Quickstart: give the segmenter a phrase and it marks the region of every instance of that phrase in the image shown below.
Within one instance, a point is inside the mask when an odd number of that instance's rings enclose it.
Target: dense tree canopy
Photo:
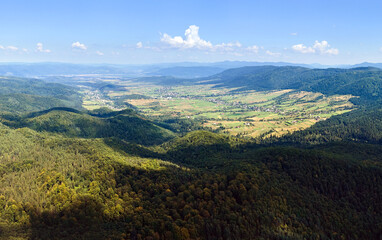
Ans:
[[[339,69],[315,70],[291,67],[263,67],[230,70],[209,78],[216,83],[247,89],[278,88],[297,88],[333,94],[351,94],[359,96],[359,109],[319,122],[310,128],[280,137],[266,137],[255,139],[246,139],[213,133],[192,119],[145,117],[131,109],[116,111],[104,108],[91,111],[76,108],[80,95],[71,88],[53,84],[48,87],[38,80],[13,79],[11,84],[0,78],[1,121],[0,126],[0,239],[380,239],[382,231],[382,117],[379,103],[381,70],[372,69]],[[21,111],[12,111],[10,106],[18,101]],[[160,78],[170,84],[175,78]],[[372,101],[376,104],[373,109],[368,104]],[[131,93],[130,98],[138,97]]]

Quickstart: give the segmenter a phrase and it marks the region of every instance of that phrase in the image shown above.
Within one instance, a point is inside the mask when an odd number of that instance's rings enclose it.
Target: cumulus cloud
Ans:
[[[272,56],[280,56],[281,54],[282,53],[272,52],[268,50],[266,52],[267,55]]]
[[[165,32],[161,37],[161,42],[172,48],[185,49],[190,49],[194,48],[195,49],[206,50],[219,51],[217,50],[226,51],[232,51],[237,48],[241,48],[243,46],[239,42],[231,43],[222,43],[214,45],[209,41],[202,39],[199,35],[199,27],[195,25],[191,25],[184,33],[184,37],[180,36],[176,36],[172,37]]]
[[[48,49],[44,49],[43,47],[43,44],[41,43],[37,43],[36,51],[39,52],[45,53],[49,53],[52,51]]]
[[[308,47],[303,44],[298,44],[293,46],[292,45],[292,49],[298,52],[303,53],[315,53],[315,49],[311,48],[313,47]]]
[[[252,46],[250,46],[246,48],[248,51],[252,52],[257,54],[258,53],[260,48],[258,47],[260,46],[254,45]]]
[[[87,50],[87,46],[86,45],[81,43],[77,41],[77,42],[72,43],[72,45],[71,45],[73,49],[86,50]]]
[[[136,48],[142,48],[156,50],[160,51],[166,49],[170,48],[177,49],[194,49],[203,50],[207,54],[217,53],[224,54],[228,54],[236,56],[242,56],[254,54],[274,56],[273,57],[281,56],[281,53],[273,52],[269,51],[265,51],[263,47],[256,45],[243,46],[240,42],[217,43],[213,44],[213,43],[200,37],[199,32],[199,26],[191,25],[185,31],[183,36],[172,36],[166,33],[161,34],[160,41],[162,43],[158,47],[146,45],[145,46],[140,42],[136,43]]]
[[[292,46],[292,49],[297,52],[304,53],[302,54],[311,53],[315,53],[331,55],[337,55],[339,54],[339,50],[335,48],[330,48],[330,46],[328,42],[326,41],[325,40],[320,42],[316,40],[313,46],[306,46],[303,44],[299,44]]]
[[[330,46],[327,41],[320,41],[322,42],[315,41],[315,43],[313,47],[315,49],[320,53],[323,54],[337,55],[339,53],[338,49],[334,48],[330,48]]]
[[[104,53],[100,51],[96,51],[96,54],[100,56],[103,56],[104,54]]]
[[[161,40],[162,42],[167,44],[172,47],[177,48],[197,48],[199,49],[212,48],[212,43],[208,41],[201,39],[199,35],[199,27],[195,25],[191,25],[185,32],[185,38],[184,38],[180,36],[171,37],[171,36],[165,33],[162,35]]]

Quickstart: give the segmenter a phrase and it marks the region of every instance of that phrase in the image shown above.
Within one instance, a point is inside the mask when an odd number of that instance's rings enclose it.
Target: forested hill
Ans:
[[[269,138],[261,145],[251,140],[204,131],[185,132],[201,128],[190,120],[166,119],[144,117],[131,109],[113,111],[105,108],[89,111],[69,107],[62,103],[77,104],[81,96],[72,88],[57,84],[52,85],[33,79],[3,78],[4,82],[0,87],[0,98],[14,96],[24,108],[0,113],[0,239],[177,239],[380,239],[382,230],[382,133],[382,112],[378,107],[371,109],[369,105],[319,123],[311,128],[279,139]],[[298,67],[263,67],[231,70],[210,80],[223,85],[240,87],[246,89],[276,89],[281,88],[316,89],[332,95],[342,91],[367,100],[379,99],[380,70],[368,68],[346,70],[340,69],[314,70]],[[158,80],[176,84],[176,79],[164,77]],[[0,104],[0,110],[12,105],[3,100]],[[240,70],[246,71],[238,78]],[[333,80],[339,85],[331,85]]]
[[[379,239],[382,217],[381,200],[382,192],[381,147],[371,145],[359,160],[332,148],[328,151],[324,148],[309,150],[287,147],[265,148],[240,146],[240,141],[207,132],[195,132],[170,143],[157,153],[157,159],[142,157],[138,151],[131,155],[132,148],[128,145],[123,148],[105,139],[68,138],[46,132],[40,133],[27,128],[15,129],[0,127],[0,145],[2,152],[0,170],[0,239],[179,239]]]
[[[200,79],[204,83],[209,83],[217,84],[218,86],[239,88],[239,90],[262,90],[289,89],[294,89],[318,92],[325,94],[351,94],[355,96],[360,96],[362,100],[379,100],[382,96],[382,69],[366,67],[367,68],[339,69],[334,68],[330,69],[310,69],[301,67],[285,66],[287,67],[265,66],[259,67],[246,67],[227,70],[223,72],[206,78]]]
[[[21,115],[3,114],[0,119],[4,124],[14,128],[19,128],[26,127],[41,132],[46,132],[57,133],[67,137],[100,138],[114,137],[131,142],[145,145],[160,144],[175,137],[175,133],[161,127],[155,123],[144,118],[133,111],[128,109],[123,111],[104,113],[103,114],[99,111],[81,112],[77,110],[68,108],[54,108],[47,110]]]
[[[357,142],[378,144],[382,144],[382,109],[377,106],[373,108],[362,108],[340,115],[334,116],[324,121],[319,122],[309,128],[301,131],[297,131],[280,137],[271,137],[267,139],[263,139],[263,142],[276,143],[306,145],[340,142]]]
[[[11,77],[0,77],[0,111],[17,112],[29,112],[43,110],[55,107],[72,107],[80,109],[82,108],[82,99],[77,90],[72,87],[56,83],[47,83],[43,81],[35,79]]]

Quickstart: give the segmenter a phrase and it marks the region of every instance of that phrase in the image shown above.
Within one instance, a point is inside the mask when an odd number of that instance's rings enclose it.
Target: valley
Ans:
[[[382,31],[382,1],[299,1],[293,0],[245,1],[157,1],[106,1],[76,0],[54,1],[1,0],[0,75],[0,240],[382,240]]]
[[[85,96],[83,106],[90,110],[101,107],[108,107],[116,110],[125,103],[131,104],[143,115],[152,117],[192,119],[199,122],[204,126],[217,132],[237,136],[255,138],[260,136],[264,137],[272,135],[279,136],[298,130],[302,130],[330,117],[350,111],[356,108],[349,100],[354,96],[348,95],[341,95],[327,96],[323,94],[290,89],[282,90],[258,91],[253,90],[239,91],[235,88],[225,88],[210,84],[177,85],[165,86],[144,83],[134,80],[121,80],[105,81],[105,83],[117,85],[120,89],[87,90],[83,92]]]
[[[102,74],[79,74],[46,76],[39,79],[8,77],[0,78],[0,187],[0,239],[229,239],[377,239],[380,235],[382,187],[382,119],[380,87],[382,80],[382,71],[368,68],[344,70],[320,70],[295,67],[263,67],[231,69],[209,77],[186,79],[163,76],[130,78],[122,75]]]

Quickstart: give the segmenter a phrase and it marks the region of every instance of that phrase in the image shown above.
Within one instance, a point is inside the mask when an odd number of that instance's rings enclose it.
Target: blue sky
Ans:
[[[328,0],[317,1],[309,0],[268,0],[261,1],[251,0],[220,1],[211,0],[175,1],[157,0],[125,1],[113,0],[67,0],[63,1],[21,0],[2,0],[0,19],[0,62],[39,62],[46,61],[84,63],[110,63],[133,64],[192,61],[197,62],[211,62],[229,60],[252,61],[282,61],[300,63],[349,64],[367,61],[372,62],[382,62],[382,1]]]

